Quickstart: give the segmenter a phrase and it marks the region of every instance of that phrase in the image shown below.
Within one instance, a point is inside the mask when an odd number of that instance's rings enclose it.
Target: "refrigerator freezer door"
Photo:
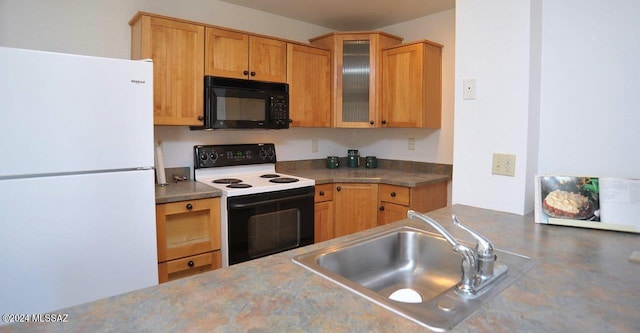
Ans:
[[[68,173],[101,170],[111,170],[153,166],[153,74],[151,62],[92,57],[8,48],[0,47],[0,62],[3,68],[0,77],[0,147],[3,161],[0,165],[0,179],[23,175]]]
[[[43,313],[158,284],[153,176],[153,169],[122,172],[0,180],[0,220],[2,227],[0,234],[0,262],[2,266],[0,277],[0,313]]]

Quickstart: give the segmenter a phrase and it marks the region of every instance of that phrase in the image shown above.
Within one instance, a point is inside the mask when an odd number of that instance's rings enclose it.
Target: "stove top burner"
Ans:
[[[283,177],[279,178],[276,178],[269,180],[270,182],[277,183],[289,183],[298,182],[299,180],[299,179],[287,177]]]
[[[226,187],[231,188],[248,188],[252,187],[252,185],[244,183],[231,183],[231,184],[226,186]]]
[[[235,178],[219,178],[221,179],[216,179],[212,181],[213,183],[222,184],[234,184],[241,183],[242,181],[242,180]]]
[[[276,174],[264,174],[259,177],[264,178],[277,178],[281,176],[277,174]]]

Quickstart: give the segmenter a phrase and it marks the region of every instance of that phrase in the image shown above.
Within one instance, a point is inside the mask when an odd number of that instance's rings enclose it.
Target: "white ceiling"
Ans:
[[[455,7],[455,0],[221,0],[226,2],[310,23],[339,31],[362,30],[375,30],[383,27],[429,15]]]

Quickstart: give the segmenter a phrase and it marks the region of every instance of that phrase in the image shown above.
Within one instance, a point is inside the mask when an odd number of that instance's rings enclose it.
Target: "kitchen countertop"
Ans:
[[[155,196],[156,204],[175,202],[180,201],[201,199],[205,198],[218,197],[222,195],[222,191],[213,187],[204,184],[189,180],[184,180],[186,181],[172,182],[165,186],[155,186]]]
[[[451,180],[450,175],[420,172],[403,171],[399,170],[378,168],[374,169],[358,168],[340,168],[334,169],[318,168],[316,169],[303,169],[293,170],[290,172],[294,175],[315,180],[317,184],[345,182],[372,183],[379,183],[409,187],[414,187],[439,182]]]
[[[342,241],[403,225],[409,225],[430,230],[423,222],[412,220],[403,220],[388,225],[210,272],[55,312],[68,314],[68,323],[34,323],[0,326],[0,332],[25,331],[76,331],[83,332],[106,331],[136,331],[289,332],[403,332],[420,331],[422,327],[387,310],[293,263],[291,257]],[[548,332],[552,331],[591,332],[640,332],[640,264],[629,262],[628,258],[634,250],[640,250],[640,235],[620,232],[535,224],[532,215],[522,216],[456,205],[428,213],[442,224],[457,238],[470,241],[467,235],[451,225],[450,216],[454,212],[465,224],[491,239],[497,248],[536,258],[539,262],[524,277],[483,305],[481,309],[454,328],[452,332]]]

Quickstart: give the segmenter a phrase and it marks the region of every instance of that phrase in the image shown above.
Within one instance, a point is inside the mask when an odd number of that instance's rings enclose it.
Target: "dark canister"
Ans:
[[[327,159],[327,168],[332,169],[338,168],[339,166],[339,160],[338,156],[328,156]]]
[[[360,166],[360,162],[359,159],[360,158],[359,151],[356,149],[349,149],[348,151],[347,162],[347,166],[350,168],[356,168]]]
[[[367,156],[365,159],[365,167],[370,169],[377,168],[377,157],[375,156]]]

